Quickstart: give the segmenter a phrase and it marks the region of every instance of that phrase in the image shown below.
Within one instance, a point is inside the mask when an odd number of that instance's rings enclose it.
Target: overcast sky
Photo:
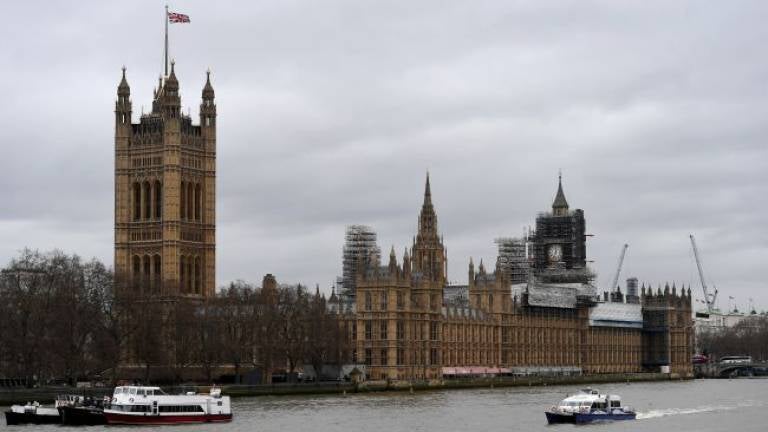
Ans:
[[[433,199],[448,252],[450,279],[465,284],[468,258],[494,263],[496,237],[520,235],[540,211],[548,210],[556,190],[558,169],[562,169],[566,196],[572,208],[584,209],[591,238],[587,246],[602,289],[610,284],[622,243],[630,243],[621,277],[635,276],[650,283],[692,283],[697,297],[702,295],[687,234],[695,233],[709,283],[719,287],[721,308],[732,295],[741,309],[754,297],[759,309],[767,309],[768,209],[768,88],[768,2],[598,1],[264,1],[171,1],[171,10],[191,15],[191,24],[171,25],[171,57],[175,58],[184,107],[196,118],[206,69],[211,68],[219,114],[217,168],[217,284],[239,279],[259,282],[265,273],[274,273],[281,282],[318,283],[327,293],[340,268],[345,224],[364,223],[375,227],[385,256],[393,244],[400,256],[415,234],[426,170],[431,174]],[[29,2],[6,4],[0,19],[0,95],[0,198],[0,262],[7,262],[25,246],[42,250],[56,248],[113,263],[114,104],[121,66],[127,66],[135,119],[151,106],[152,90],[162,69],[163,3],[158,1]]]

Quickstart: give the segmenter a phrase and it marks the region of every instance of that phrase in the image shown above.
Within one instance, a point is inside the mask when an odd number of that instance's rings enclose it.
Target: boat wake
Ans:
[[[764,406],[766,402],[755,400],[747,400],[741,402],[734,406],[704,406],[692,408],[676,408],[652,410],[645,412],[638,412],[636,419],[649,419],[677,415],[682,415],[704,413],[711,412],[728,411],[747,407]]]
[[[677,408],[653,410],[646,412],[638,412],[636,419],[649,419],[669,416],[678,415],[696,414],[703,413],[721,411],[726,411],[738,408],[737,407],[715,406],[702,406],[704,407],[688,408],[683,408],[675,409]]]

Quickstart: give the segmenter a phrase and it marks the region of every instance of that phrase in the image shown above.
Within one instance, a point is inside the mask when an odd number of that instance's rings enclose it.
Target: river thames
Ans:
[[[366,432],[421,431],[437,432],[468,431],[558,431],[591,428],[601,431],[708,432],[721,431],[743,432],[768,430],[768,379],[738,379],[734,380],[706,380],[620,384],[604,384],[594,388],[622,396],[623,401],[638,411],[638,420],[583,426],[546,424],[544,410],[579,388],[575,386],[563,386],[454,390],[407,393],[382,393],[312,396],[250,397],[233,399],[234,420],[230,424],[169,426],[163,428],[188,431],[221,431],[332,432],[345,430]],[[0,430],[60,430],[58,426],[4,426]],[[151,430],[144,427],[106,427],[110,429]],[[105,427],[87,427],[88,431],[101,430]]]

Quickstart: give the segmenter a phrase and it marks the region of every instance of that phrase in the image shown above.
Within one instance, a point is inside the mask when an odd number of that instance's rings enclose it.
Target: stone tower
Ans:
[[[418,231],[412,249],[412,263],[414,273],[419,273],[428,280],[439,283],[441,289],[445,282],[447,271],[447,262],[445,250],[441,239],[438,233],[437,222],[437,217],[432,202],[429,176],[427,173],[423,205],[419,216]]]
[[[192,117],[182,114],[178,80],[172,62],[169,76],[159,79],[150,113],[141,115],[138,123],[132,123],[132,104],[124,67],[121,81],[118,87],[115,114],[115,253],[114,261],[116,284],[119,295],[200,299],[213,295],[215,288],[215,234],[216,110],[209,72],[202,93],[199,125],[192,124]]]
[[[570,210],[563,189],[561,175],[558,180],[558,186],[557,193],[552,205],[552,213],[541,213],[536,220],[536,229],[534,239],[534,275],[543,282],[556,283],[588,283],[590,276],[586,266],[586,241],[584,212],[580,209]]]

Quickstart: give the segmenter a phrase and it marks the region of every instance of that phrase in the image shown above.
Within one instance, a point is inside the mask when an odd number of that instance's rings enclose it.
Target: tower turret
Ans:
[[[203,134],[206,136],[210,135],[212,136],[215,132],[216,106],[214,102],[215,94],[210,79],[210,69],[206,73],[206,82],[202,92],[202,102],[200,108],[200,124],[203,129]]]
[[[171,61],[171,74],[166,78],[161,90],[158,93],[159,108],[164,117],[168,119],[178,118],[180,114],[180,107],[181,105],[179,93],[179,83],[175,73],[175,62]]]
[[[394,248],[394,246],[392,246],[390,255],[389,264],[389,270],[391,275],[396,275],[398,269],[396,256]]]
[[[475,272],[474,266],[473,259],[471,256],[470,259],[468,267],[468,283],[470,287],[474,284]]]
[[[404,252],[403,261],[403,272],[404,276],[406,279],[410,278],[411,272],[411,263],[407,247],[406,247]]]
[[[126,75],[126,67],[122,66],[122,77],[117,89],[117,99],[115,107],[116,121],[116,138],[128,138],[130,130],[131,123],[132,105],[130,99],[130,88],[127,82]]]

